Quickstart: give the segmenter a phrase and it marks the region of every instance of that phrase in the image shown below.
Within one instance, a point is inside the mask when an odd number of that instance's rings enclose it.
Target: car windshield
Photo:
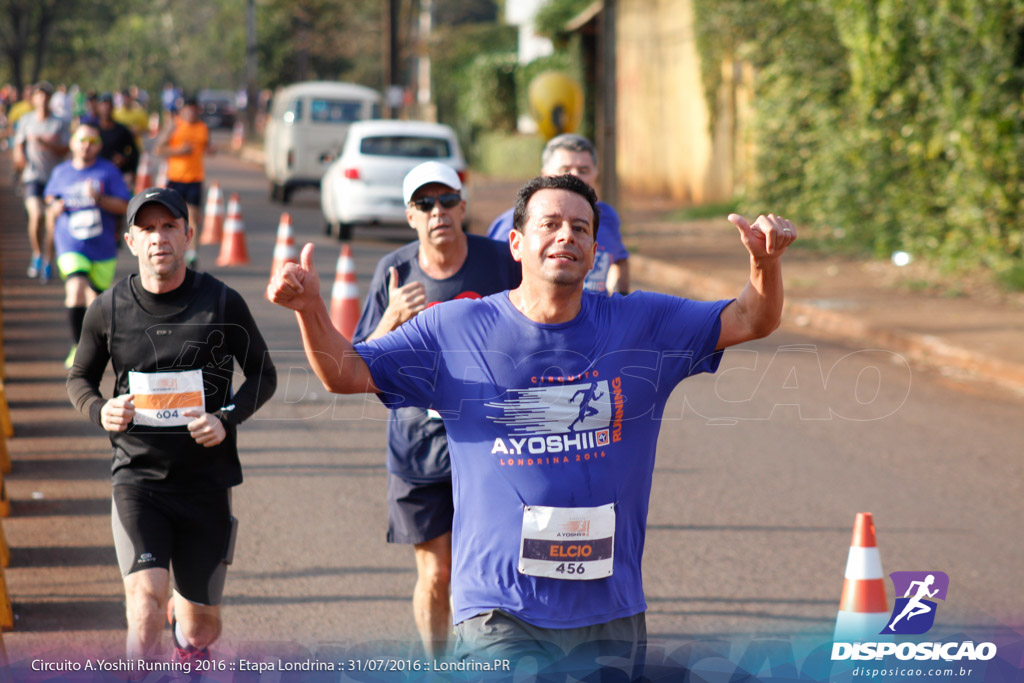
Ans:
[[[312,99],[310,103],[310,115],[312,121],[322,123],[349,123],[362,119],[361,113],[364,106],[363,102],[327,99]],[[300,118],[296,115],[296,119]]]
[[[451,156],[449,140],[440,138],[418,136],[379,136],[365,138],[361,141],[360,151],[363,155],[426,158],[442,158]]]

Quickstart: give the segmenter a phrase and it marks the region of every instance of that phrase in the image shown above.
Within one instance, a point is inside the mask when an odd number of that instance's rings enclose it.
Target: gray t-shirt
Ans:
[[[24,183],[34,181],[46,183],[54,168],[65,159],[66,154],[56,154],[49,148],[39,143],[34,137],[57,135],[61,144],[68,145],[70,136],[68,123],[52,115],[41,121],[37,118],[36,113],[32,111],[27,113],[18,120],[15,141],[15,145],[25,142],[25,151],[26,163],[21,179]]]

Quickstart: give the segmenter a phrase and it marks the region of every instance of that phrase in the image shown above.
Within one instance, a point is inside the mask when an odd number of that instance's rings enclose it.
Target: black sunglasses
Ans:
[[[435,197],[430,196],[412,200],[410,204],[422,212],[427,213],[431,212],[438,201],[442,207],[450,209],[458,205],[462,201],[461,194],[454,193],[445,193]]]

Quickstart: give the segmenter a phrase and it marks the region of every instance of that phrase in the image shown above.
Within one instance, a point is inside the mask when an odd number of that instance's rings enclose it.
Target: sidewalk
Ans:
[[[914,263],[902,269],[888,262],[825,255],[794,247],[785,255],[786,306],[782,325],[792,330],[838,338],[904,354],[912,363],[936,369],[951,380],[988,382],[1009,390],[1015,395],[1024,398],[1024,294],[999,293],[995,288],[977,284],[956,297],[933,290],[923,269]],[[635,285],[702,298],[732,297],[738,293],[748,278],[748,263],[736,229],[724,219],[672,223],[661,219],[671,207],[650,200],[627,203],[623,212],[624,236],[630,252]]]

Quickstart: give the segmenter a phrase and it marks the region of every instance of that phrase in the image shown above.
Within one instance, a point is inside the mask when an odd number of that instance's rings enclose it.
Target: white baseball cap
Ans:
[[[413,168],[405,177],[403,181],[403,193],[404,203],[408,204],[417,190],[427,184],[438,183],[446,186],[456,191],[461,191],[462,185],[458,174],[451,166],[435,161],[427,161]]]

